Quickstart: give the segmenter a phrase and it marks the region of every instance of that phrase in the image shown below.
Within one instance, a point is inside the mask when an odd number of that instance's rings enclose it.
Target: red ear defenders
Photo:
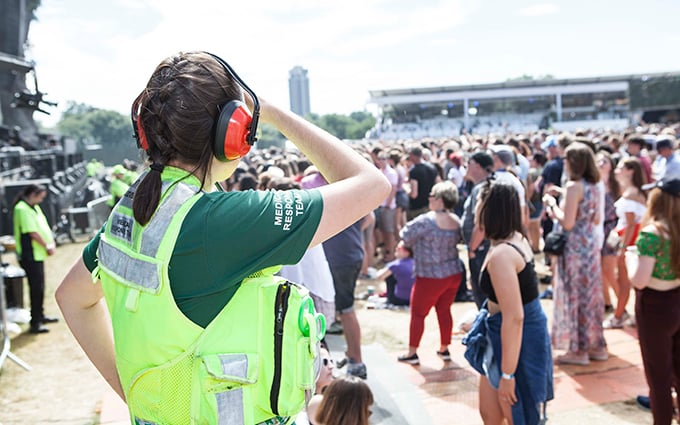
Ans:
[[[256,134],[260,111],[259,101],[255,94],[223,59],[211,53],[205,52],[221,64],[226,73],[232,77],[252,98],[254,106],[252,116],[245,103],[237,100],[230,101],[220,106],[220,114],[216,122],[213,148],[215,157],[219,160],[224,162],[240,158],[246,155],[257,139]]]
[[[134,137],[137,142],[138,149],[142,149],[147,152],[149,148],[147,139],[142,126],[139,120],[139,111],[140,107],[141,99],[144,93],[143,91],[135,100],[132,105],[131,116]]]
[[[223,162],[234,160],[245,156],[257,139],[256,134],[260,111],[259,101],[255,94],[241,79],[225,61],[212,53],[204,52],[214,58],[223,68],[225,72],[230,76],[251,96],[254,106],[252,116],[245,103],[239,100],[232,100],[220,106],[219,115],[214,126],[214,134],[213,151],[216,158]],[[146,151],[150,148],[143,129],[139,120],[139,111],[142,94],[133,102],[131,115],[134,134],[138,147]]]

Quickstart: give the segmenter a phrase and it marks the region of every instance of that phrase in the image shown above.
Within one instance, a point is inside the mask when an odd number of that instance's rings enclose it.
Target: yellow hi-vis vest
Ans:
[[[115,207],[102,234],[98,252],[99,265],[93,273],[100,278],[112,320],[115,343],[116,363],[133,424],[222,424],[239,425],[291,423],[304,406],[314,386],[319,369],[318,344],[325,331],[323,316],[316,314],[307,290],[273,275],[277,267],[266,269],[244,279],[233,298],[205,329],[192,322],[177,307],[169,286],[168,266],[183,219],[202,194],[196,180],[164,179],[162,196],[159,207],[147,225],[142,226],[134,220],[131,205],[136,183]]]

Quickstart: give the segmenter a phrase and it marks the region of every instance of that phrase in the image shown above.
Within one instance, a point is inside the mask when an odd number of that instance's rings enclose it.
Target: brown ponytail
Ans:
[[[143,225],[147,224],[158,207],[160,201],[162,190],[162,185],[161,172],[152,169],[144,177],[137,187],[133,201],[133,213],[136,221]]]

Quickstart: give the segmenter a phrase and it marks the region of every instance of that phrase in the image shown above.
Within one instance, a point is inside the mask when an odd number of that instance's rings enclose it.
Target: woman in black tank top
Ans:
[[[534,270],[532,249],[523,232],[519,199],[516,189],[512,185],[502,182],[493,182],[480,192],[478,220],[492,246],[483,265],[480,280],[481,289],[487,295],[489,315],[487,319],[488,336],[493,347],[494,359],[487,376],[481,376],[479,388],[480,412],[485,423],[500,423],[505,419],[511,424],[539,424],[547,401],[553,398],[552,377],[552,358],[546,318],[538,298],[538,284]]]
[[[522,249],[526,249],[525,245],[521,248],[514,243],[506,241],[502,242],[512,247],[525,261],[524,267],[517,274],[519,285],[522,304],[526,304],[534,300],[538,295],[538,281],[534,266],[533,256],[529,259],[526,258],[526,254]],[[487,297],[490,302],[498,303],[488,270],[484,269],[480,277],[480,286],[482,291]]]

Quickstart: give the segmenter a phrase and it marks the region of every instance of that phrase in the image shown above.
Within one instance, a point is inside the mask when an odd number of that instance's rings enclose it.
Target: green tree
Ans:
[[[99,144],[102,148],[100,155],[102,160],[108,165],[118,163],[126,158],[138,160],[140,155],[132,136],[133,132],[129,118],[115,111],[99,109],[82,103],[69,102],[67,109],[63,114],[61,119],[57,124],[57,128],[60,134],[73,138],[85,144]]]
[[[309,114],[306,118],[311,122],[332,134],[341,139],[351,139],[355,140],[364,138],[366,132],[374,126],[376,122],[375,118],[369,113],[360,111],[352,112],[349,116],[338,114],[331,114],[319,116],[318,114]]]
[[[283,148],[285,144],[285,137],[273,126],[269,124],[264,123],[260,123],[258,126],[258,136],[257,147],[261,149],[265,149],[271,147],[276,147]]]
[[[374,127],[376,123],[375,117],[371,113],[360,111],[350,113],[350,117],[355,123],[349,127],[351,128],[348,131],[348,139],[361,139],[365,137],[367,131]]]
[[[535,77],[531,75],[527,74],[523,74],[523,75],[513,78],[509,78],[505,81],[508,82],[531,81],[551,80],[555,78],[552,74],[550,74],[540,75]]]

